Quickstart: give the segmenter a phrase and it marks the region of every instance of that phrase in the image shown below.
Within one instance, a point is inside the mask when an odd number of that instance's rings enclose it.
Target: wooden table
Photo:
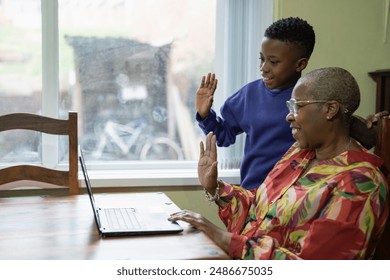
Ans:
[[[56,259],[69,260],[100,259],[107,260],[130,259],[142,260],[153,259],[226,259],[229,257],[203,233],[193,229],[189,224],[179,222],[185,230],[181,233],[175,234],[128,237],[110,237],[102,238],[98,233],[94,220],[92,209],[87,195],[78,195],[74,196],[54,197],[47,196],[0,198],[0,259],[17,260],[45,260]],[[113,205],[118,206],[129,204],[136,201],[146,203],[148,193],[125,194],[96,194],[95,199],[99,206]],[[172,203],[172,212],[179,210],[177,206]]]

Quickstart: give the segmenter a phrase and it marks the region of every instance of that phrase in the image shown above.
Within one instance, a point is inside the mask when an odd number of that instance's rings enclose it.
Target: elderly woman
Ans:
[[[203,231],[234,259],[366,259],[372,256],[376,243],[382,231],[388,214],[387,187],[384,177],[378,168],[383,161],[369,152],[358,142],[350,137],[348,132],[352,113],[359,107],[360,93],[356,81],[346,70],[339,68],[323,68],[308,73],[299,80],[292,93],[292,99],[287,102],[289,113],[285,118],[290,124],[292,134],[296,141],[268,175],[264,182],[256,190],[252,191],[218,180],[216,144],[215,136],[210,133],[206,138],[206,148],[202,142],[198,169],[199,179],[209,200],[218,203],[220,216],[228,231],[222,230],[200,215],[189,211],[184,211],[171,215],[170,220],[183,220]]]

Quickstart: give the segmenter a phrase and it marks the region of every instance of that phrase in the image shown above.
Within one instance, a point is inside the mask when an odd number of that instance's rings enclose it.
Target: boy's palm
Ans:
[[[215,78],[215,74],[208,73],[207,78],[203,75],[200,86],[197,92],[196,93],[196,109],[202,119],[206,118],[208,115],[210,111],[213,101],[213,96],[215,91],[217,87],[218,80]]]

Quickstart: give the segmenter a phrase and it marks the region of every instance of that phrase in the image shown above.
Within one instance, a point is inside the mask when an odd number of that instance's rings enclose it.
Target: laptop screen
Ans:
[[[94,214],[95,221],[99,231],[101,226],[100,223],[100,221],[97,215],[98,215],[98,208],[97,208],[93,194],[91,185],[90,180],[88,175],[86,166],[84,158],[82,151],[79,146],[79,158],[82,169],[82,170],[84,177],[86,186],[91,203]]]

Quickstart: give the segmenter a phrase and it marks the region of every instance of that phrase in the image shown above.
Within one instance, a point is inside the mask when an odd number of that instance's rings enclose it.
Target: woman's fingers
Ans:
[[[202,217],[199,213],[196,213],[191,211],[185,210],[183,210],[172,214],[171,215],[168,219],[168,220],[173,221],[181,220],[192,224],[199,222]]]

